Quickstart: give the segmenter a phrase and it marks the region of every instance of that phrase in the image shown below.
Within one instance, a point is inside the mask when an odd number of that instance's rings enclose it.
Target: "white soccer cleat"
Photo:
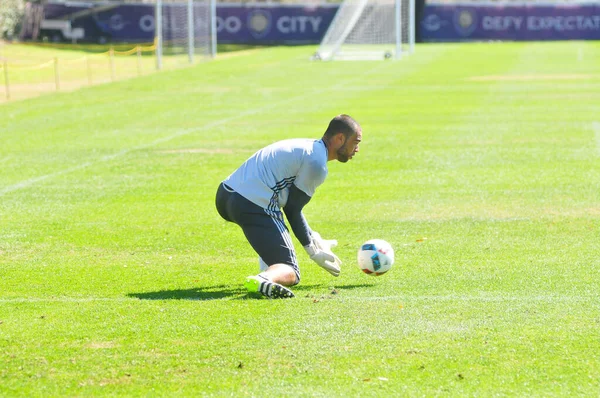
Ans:
[[[251,276],[247,277],[245,282],[245,286],[249,292],[254,293],[259,293],[266,297],[275,299],[282,298],[293,298],[294,296],[293,292],[286,287],[282,285],[272,282],[261,276],[257,275],[258,276]]]

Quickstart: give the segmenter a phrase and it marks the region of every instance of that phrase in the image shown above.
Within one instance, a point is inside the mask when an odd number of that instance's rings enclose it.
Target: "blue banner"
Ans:
[[[476,5],[464,4],[429,4],[425,6],[419,25],[422,41],[525,40],[600,40],[600,4],[570,4],[542,5],[530,4],[504,5],[492,3],[480,3]],[[242,4],[219,3],[217,10],[217,39],[219,43],[252,44],[314,44],[319,43],[336,13],[338,5],[321,4],[317,6],[294,5]],[[73,28],[83,28],[85,41],[150,42],[154,40],[155,24],[155,10],[152,4],[125,4],[59,2],[44,4],[45,19],[70,20]],[[164,10],[164,16],[184,15],[186,4],[166,3]],[[209,21],[195,20],[196,26],[201,26]],[[164,34],[177,34],[176,26]],[[194,7],[206,7],[197,3]]]
[[[234,5],[220,3],[217,9],[217,39],[219,43],[256,44],[303,44],[320,42],[337,10],[338,5],[303,6],[269,5]],[[73,28],[84,28],[86,41],[92,41],[101,34],[116,42],[150,42],[154,39],[155,25],[155,7],[150,4],[120,5],[96,5],[72,3],[49,3],[44,5],[45,19],[71,19]],[[165,3],[163,12],[167,21],[176,14],[185,15],[186,4]],[[196,26],[200,26],[208,21],[195,20]],[[169,28],[164,33],[168,34]]]
[[[491,40],[526,41],[551,40],[600,40],[600,5],[564,4],[559,4],[553,5],[538,5],[534,4],[508,5],[491,4],[469,5],[426,5],[421,22],[421,36],[424,41],[453,41]]]
[[[217,10],[217,37],[219,43],[243,43],[248,44],[281,43],[294,44],[319,43],[336,13],[338,5],[313,7],[301,6],[289,6],[279,5],[268,7],[253,5],[242,6],[236,5],[220,5]]]

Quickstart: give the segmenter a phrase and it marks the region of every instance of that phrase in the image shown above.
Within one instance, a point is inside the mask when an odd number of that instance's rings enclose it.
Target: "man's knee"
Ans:
[[[300,282],[300,274],[295,272],[295,279],[294,283],[290,286],[294,286],[299,284]]]
[[[285,285],[288,286],[294,286],[299,284],[300,280],[300,275],[298,271],[294,268],[288,265],[289,273],[288,271],[285,280],[286,281]]]
[[[292,286],[297,285],[300,281],[300,274],[298,268],[288,264],[282,263],[270,265],[266,272],[271,276],[274,281],[283,285],[288,286]]]
[[[290,282],[289,286],[294,286],[299,284],[300,282],[300,273],[298,268],[299,267],[286,264],[289,268],[290,272]]]

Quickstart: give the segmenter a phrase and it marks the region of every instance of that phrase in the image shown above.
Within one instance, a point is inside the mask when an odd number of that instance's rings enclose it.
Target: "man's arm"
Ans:
[[[312,241],[311,236],[311,230],[305,217],[302,212],[303,207],[310,201],[311,197],[309,196],[294,184],[292,184],[290,188],[287,202],[283,209],[287,219],[294,234],[302,245],[305,246],[309,245]]]
[[[327,250],[323,247],[326,243],[334,241],[323,241],[319,234],[313,233],[319,238],[316,240],[302,212],[302,208],[310,201],[310,196],[294,185],[291,185],[287,203],[283,209],[290,225],[294,233],[312,260],[331,274],[337,277],[340,273],[340,259],[332,253],[330,249],[333,245],[329,244]]]

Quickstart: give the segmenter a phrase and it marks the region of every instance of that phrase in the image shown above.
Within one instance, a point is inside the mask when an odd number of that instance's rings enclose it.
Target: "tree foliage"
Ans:
[[[0,3],[0,38],[11,38],[18,34],[18,29],[22,21],[25,8],[25,0],[2,0]]]

